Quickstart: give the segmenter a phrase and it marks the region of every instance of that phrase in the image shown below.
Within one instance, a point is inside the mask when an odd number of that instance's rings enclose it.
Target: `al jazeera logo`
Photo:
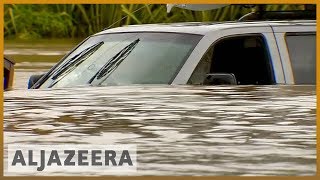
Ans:
[[[82,172],[80,173],[89,172],[108,172],[112,173],[121,172],[137,172],[136,145],[73,145],[37,145],[15,144],[13,145],[8,145],[8,157],[7,164],[9,173],[35,172],[39,173],[52,172]]]

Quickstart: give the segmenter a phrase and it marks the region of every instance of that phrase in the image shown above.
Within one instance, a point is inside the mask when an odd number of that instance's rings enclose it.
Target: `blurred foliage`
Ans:
[[[238,5],[231,5],[219,9],[206,11],[193,11],[177,8],[173,8],[171,13],[167,14],[166,9],[166,5],[156,4],[147,5],[143,4],[83,4],[49,4],[33,5],[21,4],[17,5],[13,4],[6,4],[4,7],[4,32],[5,38],[33,39],[40,38],[62,38],[85,37],[89,35],[100,31],[105,28],[110,26],[114,27],[133,24],[158,23],[186,22],[203,21],[229,21],[238,19],[245,14],[252,10]],[[305,7],[302,5],[267,5],[266,10],[299,10]]]

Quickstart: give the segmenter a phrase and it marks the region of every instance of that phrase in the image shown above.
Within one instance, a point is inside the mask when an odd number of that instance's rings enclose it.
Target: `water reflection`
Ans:
[[[315,86],[218,86],[214,87],[188,86],[128,86],[126,87],[108,87],[44,90],[27,90],[21,89],[5,92],[4,97],[4,127],[5,145],[12,143],[25,143],[48,144],[52,143],[87,144],[136,144],[138,148],[138,171],[136,175],[315,175],[316,171],[316,98]],[[64,175],[62,171],[51,175]]]

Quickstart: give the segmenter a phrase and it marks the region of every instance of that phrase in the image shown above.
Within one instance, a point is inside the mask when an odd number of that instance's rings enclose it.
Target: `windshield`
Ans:
[[[92,36],[60,62],[56,67],[50,71],[40,88],[61,87],[69,87],[90,84],[94,86],[103,85],[119,85],[142,84],[170,84],[196,45],[203,36],[188,34],[166,33],[122,33],[120,34],[108,34]]]

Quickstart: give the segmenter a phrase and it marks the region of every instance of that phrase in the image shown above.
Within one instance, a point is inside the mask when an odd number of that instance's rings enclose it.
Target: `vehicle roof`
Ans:
[[[273,26],[289,26],[296,25],[306,26],[304,25],[315,26],[317,21],[313,20],[287,20],[285,21],[249,21],[241,22],[237,21],[219,22],[185,22],[181,23],[159,24],[152,24],[132,25],[120,27],[109,29],[107,29],[96,34],[97,35],[108,33],[114,33],[135,32],[164,32],[183,33],[196,34],[205,35],[209,32],[215,31],[232,28],[254,27]]]

